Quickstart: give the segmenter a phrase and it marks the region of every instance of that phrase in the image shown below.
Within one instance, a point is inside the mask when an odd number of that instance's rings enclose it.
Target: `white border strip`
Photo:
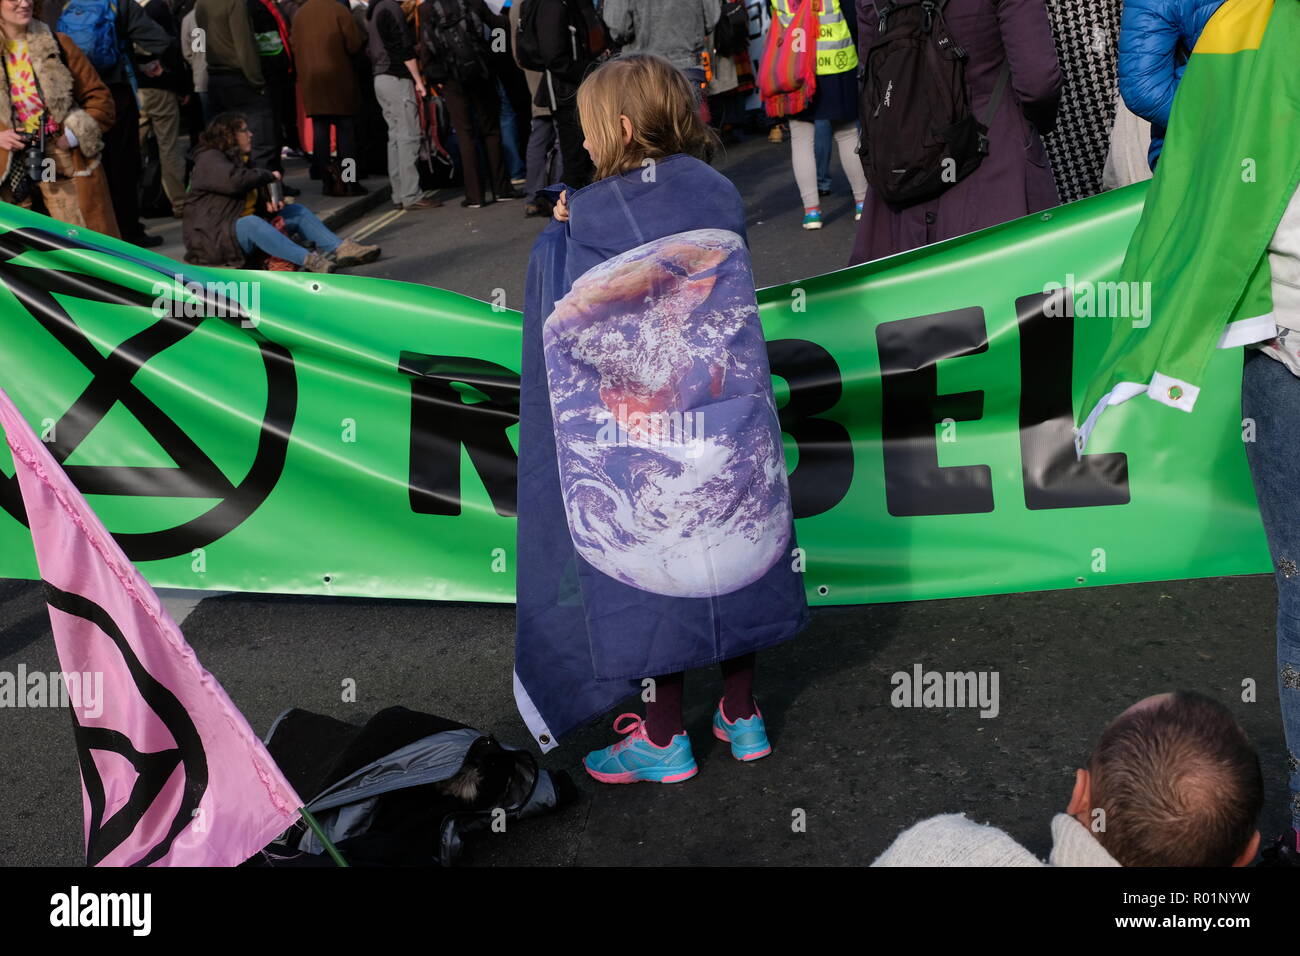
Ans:
[[[512,676],[516,704],[521,716],[542,752],[545,753],[555,748],[558,744],[554,736],[549,730],[540,714],[523,685],[517,673],[515,671]]]

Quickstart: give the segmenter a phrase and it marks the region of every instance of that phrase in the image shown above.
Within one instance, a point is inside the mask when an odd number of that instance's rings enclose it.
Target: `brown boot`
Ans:
[[[380,254],[380,247],[376,245],[365,245],[358,243],[351,239],[346,239],[334,250],[334,261],[337,268],[345,268],[368,263],[378,258]]]
[[[302,271],[321,273],[329,273],[334,271],[335,265],[334,261],[329,258],[314,251],[308,253],[305,263],[301,266]]]

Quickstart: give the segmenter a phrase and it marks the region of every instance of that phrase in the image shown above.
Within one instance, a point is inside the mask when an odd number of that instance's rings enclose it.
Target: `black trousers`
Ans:
[[[575,100],[572,105],[563,105],[552,111],[561,152],[565,184],[576,190],[588,185],[593,179],[594,168],[589,155],[583,145],[585,137],[580,124]]]
[[[209,73],[209,110],[213,116],[230,111],[243,114],[253,137],[250,162],[252,166],[267,169],[280,169],[278,137],[274,129],[274,118],[270,99],[266,92],[254,89],[240,73]]]
[[[360,164],[356,147],[356,128],[355,119],[352,115],[320,114],[311,116],[313,145],[313,162],[323,171],[331,164],[330,135],[331,127],[337,130],[337,144],[338,160],[343,172],[347,172],[348,167],[344,166],[345,160],[352,160],[352,175],[357,175],[360,171]]]
[[[447,104],[453,126],[459,143],[466,197],[471,203],[482,202],[484,198],[484,185],[480,177],[476,147],[476,135],[481,135],[487,165],[488,185],[496,196],[511,190],[509,176],[502,157],[499,115],[499,100],[494,82],[486,81],[464,85],[456,80],[448,80],[439,89]]]
[[[121,236],[128,240],[139,238],[144,232],[139,215],[139,192],[142,175],[142,165],[139,137],[139,107],[130,83],[110,84],[116,116],[113,126],[103,135],[104,145],[101,161],[104,168],[111,200]]]

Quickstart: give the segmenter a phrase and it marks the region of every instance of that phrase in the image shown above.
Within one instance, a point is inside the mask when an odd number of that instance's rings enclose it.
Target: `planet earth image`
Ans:
[[[784,454],[748,253],[740,236],[726,230],[698,230],[661,238],[608,260],[581,275],[545,322],[543,336],[561,483],[569,528],[578,553],[596,569],[633,587],[656,594],[679,597],[709,597],[731,593],[761,578],[783,555],[791,536],[792,518]]]

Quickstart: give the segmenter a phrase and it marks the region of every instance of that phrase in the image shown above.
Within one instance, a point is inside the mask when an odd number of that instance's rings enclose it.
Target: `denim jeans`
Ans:
[[[261,217],[250,215],[239,218],[235,223],[236,237],[241,248],[247,255],[256,248],[269,255],[289,261],[301,266],[305,263],[308,251]],[[305,240],[315,245],[318,251],[323,254],[331,252],[341,244],[341,240],[334,234],[302,203],[289,203],[279,211],[290,233],[297,233]]]
[[[562,160],[559,153],[555,126],[551,116],[533,116],[527,148],[527,179],[525,191],[529,201],[535,201],[539,191],[552,184],[563,181]],[[554,163],[549,162],[554,148]]]
[[[525,160],[523,154],[526,145],[518,143],[518,130],[517,121],[513,107],[502,83],[498,79],[497,86],[500,108],[501,143],[508,174],[512,180],[525,178],[526,174]]]
[[[832,187],[832,182],[830,174],[830,167],[832,132],[832,123],[828,120],[814,120],[814,154],[816,166],[817,188],[823,191],[830,191]]]
[[[1246,443],[1248,459],[1275,572],[1278,601],[1276,637],[1279,694],[1289,773],[1290,814],[1293,826],[1300,830],[1300,640],[1300,518],[1300,446],[1295,437],[1300,431],[1300,380],[1279,361],[1249,348],[1244,366],[1242,401],[1243,419],[1253,421],[1255,441]]]

